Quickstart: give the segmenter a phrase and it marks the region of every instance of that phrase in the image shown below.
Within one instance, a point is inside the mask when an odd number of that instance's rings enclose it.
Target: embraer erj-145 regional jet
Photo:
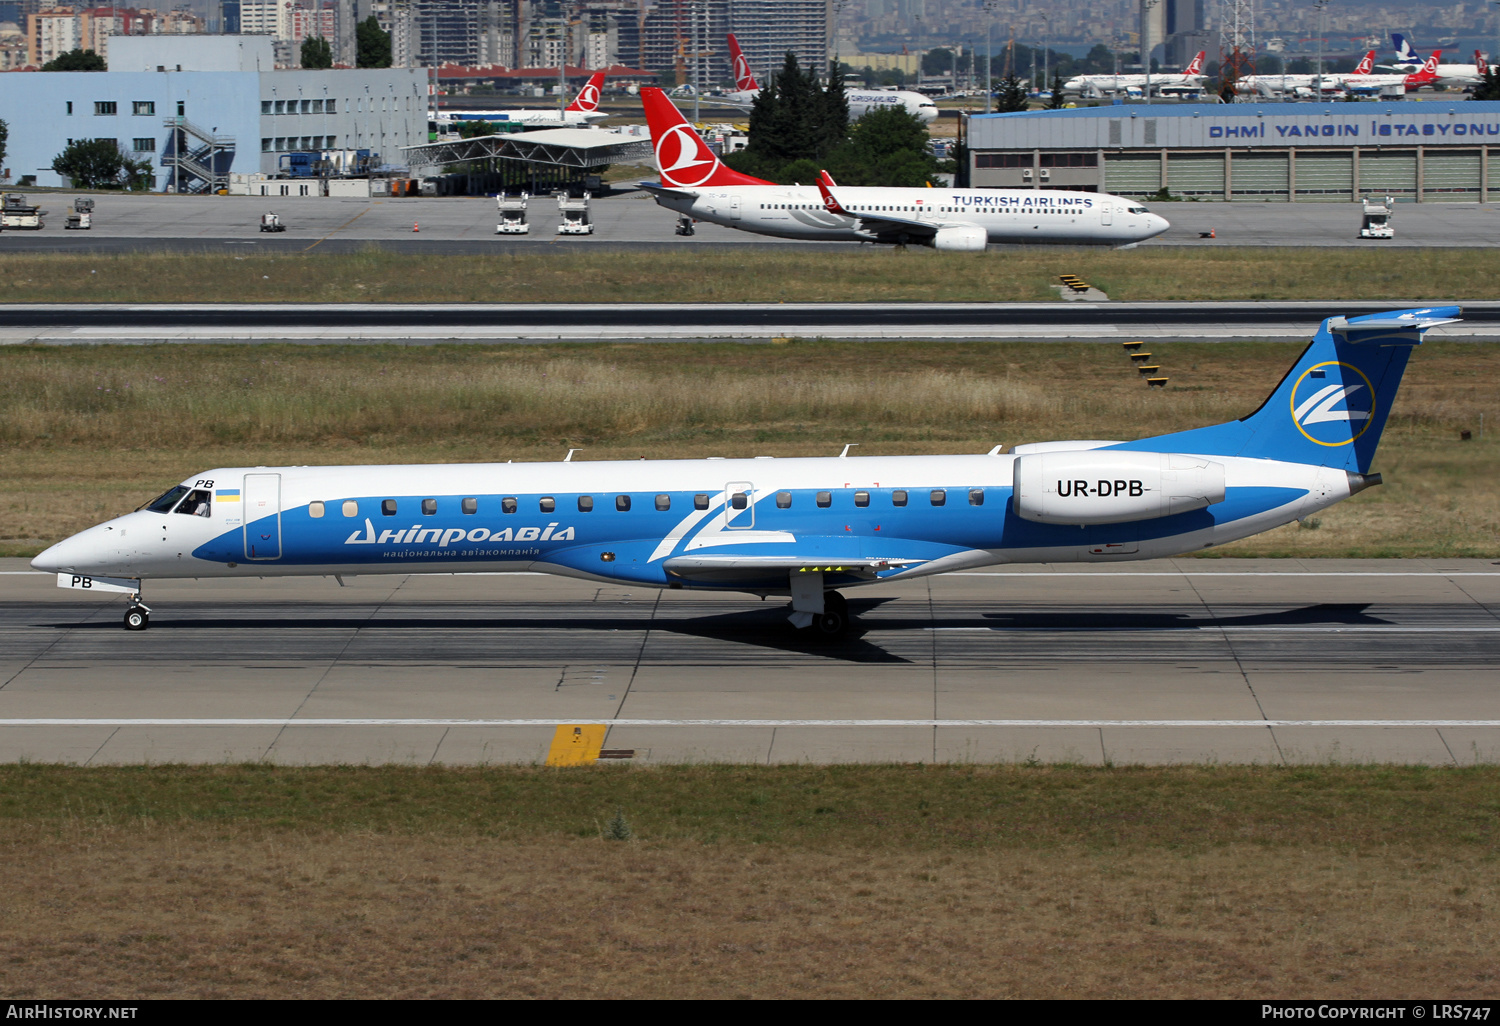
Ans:
[[[940,250],[983,251],[989,242],[1131,246],[1167,231],[1169,223],[1134,200],[1105,194],[1028,190],[925,188],[839,188],[824,174],[819,186],[783,186],[739,173],[722,164],[660,88],[646,87],[641,92],[661,181],[639,183],[663,206],[688,218],[787,239],[927,245]]]
[[[138,510],[65,539],[33,559],[33,568],[57,574],[60,587],[128,593],[125,627],[139,631],[149,624],[140,586],[150,579],[532,571],[657,588],[694,588],[790,596],[792,624],[832,636],[848,627],[847,605],[837,589],[1004,563],[1134,560],[1183,554],[1230,542],[1311,515],[1381,480],[1369,469],[1411,350],[1430,327],[1456,319],[1457,306],[1325,320],[1302,355],[1260,409],[1240,420],[1136,441],[1060,441],[974,455],[388,466],[218,468],[192,475]]]

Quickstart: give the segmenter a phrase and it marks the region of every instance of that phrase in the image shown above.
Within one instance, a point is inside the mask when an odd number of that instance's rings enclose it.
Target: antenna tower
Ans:
[[[1256,48],[1254,21],[1254,0],[1219,0],[1219,53],[1221,90],[1242,78],[1255,74]]]

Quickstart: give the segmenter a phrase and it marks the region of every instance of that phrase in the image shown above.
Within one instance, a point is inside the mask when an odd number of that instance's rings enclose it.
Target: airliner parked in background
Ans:
[[[482,121],[499,124],[521,124],[537,127],[555,127],[581,126],[606,118],[608,114],[598,109],[605,72],[600,71],[591,76],[572,103],[560,113],[556,108],[539,109],[443,111],[437,118],[439,125],[446,128],[451,122],[468,121]]]
[[[938,118],[938,110],[934,101],[929,97],[910,91],[855,90],[846,92],[850,119],[855,120],[871,111],[899,105],[926,124]],[[716,101],[748,110],[759,95],[760,89],[734,34],[730,33],[727,38],[731,56],[731,64],[736,80],[736,91],[715,96]]]
[[[1026,190],[923,188],[838,188],[836,204],[827,203],[822,186],[783,186],[736,172],[721,163],[660,88],[646,87],[641,92],[661,181],[639,183],[663,206],[683,216],[759,234],[791,239],[928,245],[940,250],[983,251],[988,242],[1035,242],[1131,246],[1167,231],[1169,223],[1134,200],[1105,194]]]
[[[1144,73],[1117,75],[1089,74],[1075,76],[1064,83],[1063,90],[1065,94],[1101,95],[1105,93],[1140,91],[1147,86],[1147,77]],[[1201,68],[1207,52],[1200,51],[1180,74],[1172,73],[1151,74],[1149,83],[1153,89],[1167,89],[1178,91],[1184,88],[1201,88],[1206,80]]]
[[[1317,91],[1320,77],[1324,95],[1346,91],[1369,92],[1400,87],[1404,91],[1435,83],[1440,51],[1435,53],[1418,71],[1410,74],[1372,74],[1375,52],[1369,50],[1351,73],[1326,72],[1320,76],[1316,74],[1284,74],[1245,76],[1236,82],[1237,89],[1253,91],[1266,96],[1289,94],[1306,97]]]
[[[1466,88],[1479,84],[1483,79],[1485,62],[1477,49],[1474,64],[1437,64],[1435,68],[1436,84],[1446,87]],[[1412,49],[1405,37],[1398,33],[1392,33],[1391,37],[1398,57],[1391,65],[1383,66],[1395,71],[1413,72],[1423,67],[1428,62]]]
[[[56,543],[32,561],[34,569],[57,574],[59,587],[130,595],[124,626],[137,631],[150,624],[141,585],[155,579],[480,572],[544,572],[593,581],[790,596],[791,623],[829,636],[843,633],[850,621],[840,588],[1006,563],[1104,562],[1165,557],[1209,548],[1304,518],[1380,481],[1371,464],[1408,358],[1426,329],[1457,318],[1456,306],[1324,320],[1311,343],[1259,410],[1237,421],[1128,442],[1090,440],[1040,443],[977,455],[382,466],[217,468],[194,474],[136,511]]]

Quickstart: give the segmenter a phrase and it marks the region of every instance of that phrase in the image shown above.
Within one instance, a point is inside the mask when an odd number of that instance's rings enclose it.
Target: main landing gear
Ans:
[[[143,631],[149,628],[150,610],[142,601],[141,592],[137,592],[131,595],[123,619],[124,630],[133,631]]]
[[[850,623],[846,598],[836,591],[831,591],[824,594],[824,612],[815,618],[811,628],[818,636],[828,638],[841,637],[847,633]]]

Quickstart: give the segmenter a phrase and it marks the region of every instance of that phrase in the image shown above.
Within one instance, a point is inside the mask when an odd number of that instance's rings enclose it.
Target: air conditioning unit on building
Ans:
[[[1033,176],[1033,172],[1031,168],[1024,168],[1022,174],[1023,180],[1031,180]]]
[[[1040,169],[1040,178],[1045,181],[1046,180],[1050,180],[1050,169],[1046,168]]]

